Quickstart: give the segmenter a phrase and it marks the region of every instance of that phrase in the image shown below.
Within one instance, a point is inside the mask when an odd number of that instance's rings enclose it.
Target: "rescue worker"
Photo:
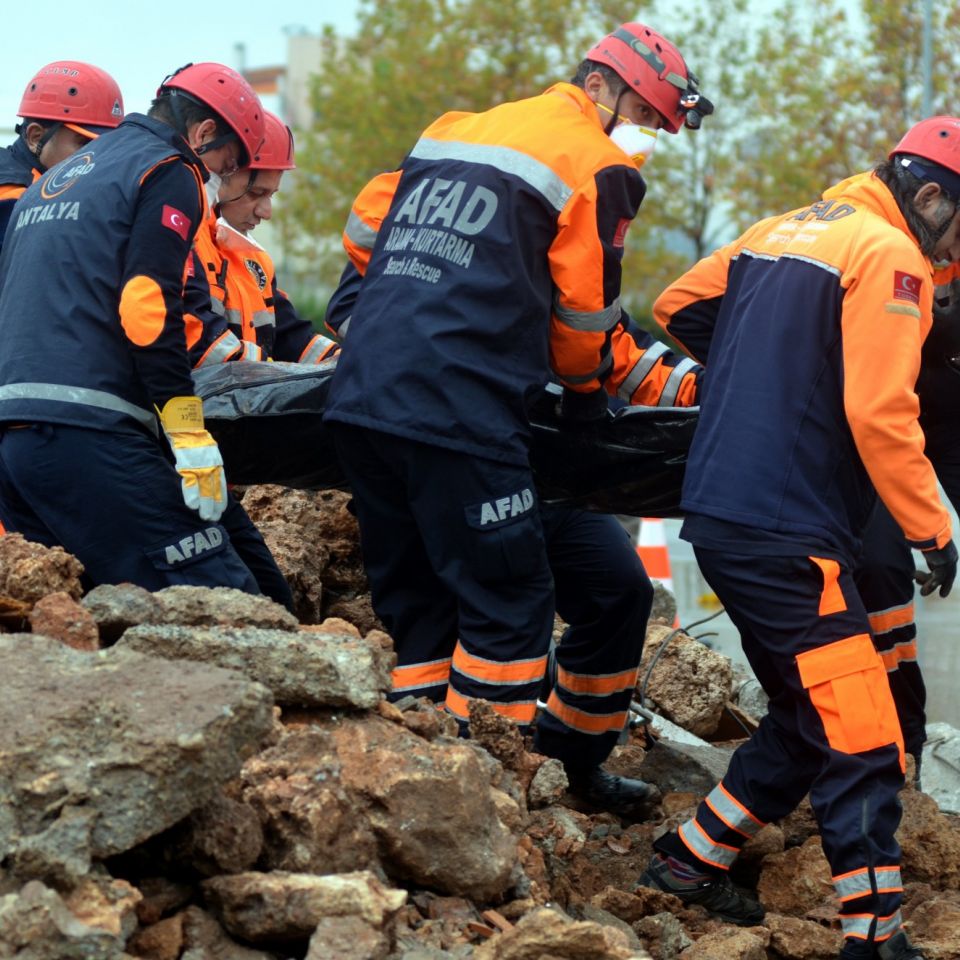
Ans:
[[[543,94],[476,114],[447,113],[427,128],[397,171],[371,180],[355,201],[343,238],[350,260],[365,278],[349,316],[335,331],[345,339],[325,413],[353,493],[374,608],[401,652],[395,690],[443,697],[446,709],[467,729],[470,700],[481,698],[526,730],[534,720],[554,620],[554,584],[528,454],[527,397],[554,376],[563,384],[562,414],[574,428],[588,430],[607,414],[607,391],[635,404],[690,404],[697,386],[693,364],[665,358],[666,347],[649,337],[641,350],[625,328],[619,302],[623,239],[646,188],[639,172],[661,129],[696,128],[711,109],[675,46],[643,24],[627,23],[593,46],[571,83],[557,83]],[[536,744],[558,756],[574,730],[579,755],[567,769],[601,798],[646,800],[650,786],[609,776],[599,765],[622,728],[636,680],[639,638],[635,636],[603,675],[594,673],[599,659],[578,643],[561,644],[559,679],[537,724]],[[637,566],[628,566],[626,535],[607,529],[600,550],[619,550],[625,574],[603,603],[623,606],[612,617],[640,627],[648,601]],[[570,568],[582,569],[590,534],[572,529],[568,535]]]
[[[17,115],[23,121],[14,128],[19,137],[0,152],[0,249],[12,208],[23,192],[47,170],[80,149],[105,130],[115,128],[123,118],[123,102],[119,87],[110,75],[98,67],[78,61],[65,60],[49,63],[42,67],[28,83],[21,100]]]
[[[221,186],[216,215],[206,219],[195,239],[194,279],[188,280],[188,303],[192,286],[200,285],[199,298],[209,297],[215,316],[204,322],[198,341],[189,344],[195,367],[235,359],[258,360],[268,359],[313,364],[331,359],[339,349],[335,342],[313,330],[311,323],[299,315],[290,300],[277,285],[273,261],[267,251],[249,235],[259,223],[272,217],[272,199],[279,189],[284,171],[295,169],[293,136],[289,128],[275,115],[265,111],[264,143],[258,156]]]
[[[876,170],[848,178],[810,206],[756,223],[737,240],[702,260],[666,290],[654,304],[655,319],[693,356],[706,361],[700,417],[683,484],[684,538],[692,542],[701,570],[740,632],[745,653],[770,699],[770,711],[750,740],[735,752],[723,780],[699,806],[694,817],[656,841],[654,856],[640,880],[738,923],[755,923],[764,915],[759,905],[732,887],[727,874],[742,845],[766,823],[784,817],[809,792],[840,904],[844,960],[922,958],[902,929],[898,790],[903,786],[904,743],[883,662],[871,640],[869,619],[851,577],[861,537],[877,493],[928,566],[920,593],[949,593],[958,566],[948,513],[938,497],[934,471],[925,456],[914,387],[931,318],[933,261],[960,259],[960,119],[939,116],[914,125]]]
[[[542,502],[538,505],[548,561],[555,585],[556,611],[567,626],[557,650],[558,669],[543,698],[550,700],[550,716],[535,731],[536,750],[563,762],[573,794],[593,805],[626,817],[646,817],[660,794],[651,784],[610,774],[601,766],[616,745],[632,692],[623,685],[637,675],[654,591],[630,537],[615,517]],[[392,673],[391,701],[414,695],[444,703],[447,696],[452,658],[457,645],[458,613],[449,592],[439,584],[435,594],[447,601],[442,605],[425,603],[418,611],[405,610],[400,632],[395,641],[397,664]],[[347,265],[325,315],[329,329],[345,336],[363,278],[351,262]],[[658,354],[666,367],[697,378],[703,369],[654,345],[647,354]],[[575,702],[576,715],[564,702],[576,692],[586,695],[582,702]],[[624,320],[644,344],[650,340],[631,325],[624,313]],[[695,391],[685,391],[684,399],[695,403]],[[619,716],[620,728],[611,723],[611,716]]]
[[[185,267],[195,232],[206,211],[204,194],[258,153],[263,134],[262,108],[250,85],[234,70],[213,62],[184,66],[162,83],[147,116],[134,114],[28,188],[15,206],[0,264],[0,333],[6,346],[0,361],[0,517],[8,529],[47,545],[61,545],[83,562],[89,583],[133,582],[152,590],[173,584],[220,585],[260,592],[219,521],[228,501],[217,443],[204,428],[201,402],[194,394],[185,342],[182,296]]]
[[[855,583],[868,612],[875,645],[884,663],[903,733],[906,751],[915,758],[915,783],[920,784],[923,746],[926,740],[926,690],[919,661],[914,602],[914,557],[900,527],[880,502],[864,534],[862,552],[854,572]],[[956,281],[949,281],[950,270],[944,272],[946,281],[936,287],[931,333],[924,343],[916,391],[920,404],[920,423],[925,439],[925,453],[934,467],[941,486],[956,511],[960,506],[960,433],[956,428],[955,416],[960,400],[960,311]]]

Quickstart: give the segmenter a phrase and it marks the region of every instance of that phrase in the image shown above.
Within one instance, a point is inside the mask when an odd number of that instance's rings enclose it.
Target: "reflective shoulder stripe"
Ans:
[[[515,176],[539,192],[558,213],[562,210],[574,192],[549,166],[527,154],[509,147],[456,141],[441,141],[422,137],[411,151],[410,156],[425,160],[453,160],[487,165],[507,174]]]
[[[275,326],[276,322],[275,312],[271,309],[263,309],[254,311],[251,322],[254,328],[266,326]]]
[[[764,824],[747,811],[723,786],[722,781],[711,792],[704,801],[723,823],[737,832],[747,837],[753,837],[763,828]]]
[[[695,820],[689,820],[680,826],[679,831],[680,838],[692,853],[707,864],[726,870],[731,866],[739,853],[737,848],[712,841]]]
[[[241,342],[232,332],[227,331],[216,340],[195,365],[195,369],[209,364],[218,364],[226,361],[241,349]]]
[[[336,346],[335,342],[317,333],[311,340],[301,355],[298,362],[304,364],[310,364],[319,362],[328,352]]]
[[[225,306],[223,300],[213,296],[210,296],[212,311],[219,316],[225,316]]]
[[[228,323],[238,326],[242,326],[242,310],[231,307],[229,308],[225,308],[224,313]]]
[[[356,213],[351,210],[344,232],[345,236],[356,245],[368,249],[372,249],[376,241],[379,231],[366,224]]]
[[[31,399],[67,403],[114,411],[131,417],[149,429],[154,435],[160,435],[154,412],[139,407],[111,394],[101,391],[75,386],[35,383],[18,383],[0,386],[0,401],[18,399]]]
[[[610,305],[599,311],[582,312],[573,310],[560,304],[555,296],[554,303],[554,312],[559,320],[571,329],[588,332],[605,332],[615,326],[621,316],[620,298],[615,299]]]
[[[683,380],[696,366],[696,362],[689,358],[682,358],[674,368],[667,380],[658,402],[659,407],[669,407],[674,406]]]
[[[655,341],[642,355],[627,375],[617,392],[619,398],[629,403],[633,394],[653,368],[659,358],[668,352],[668,348],[663,342]]]

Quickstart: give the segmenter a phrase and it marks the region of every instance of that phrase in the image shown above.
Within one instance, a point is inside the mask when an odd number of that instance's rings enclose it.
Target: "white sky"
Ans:
[[[108,71],[121,87],[127,112],[145,112],[162,78],[187,62],[216,61],[239,67],[238,43],[245,44],[248,68],[284,63],[287,55],[284,27],[319,32],[323,24],[330,23],[341,33],[353,31],[358,0],[278,0],[274,3],[250,0],[162,0],[150,4],[129,0],[96,0],[85,6],[63,0],[50,0],[34,8],[31,2],[5,4],[2,68],[0,75],[0,128],[12,128],[23,91],[38,67],[58,59],[76,59],[92,63]]]

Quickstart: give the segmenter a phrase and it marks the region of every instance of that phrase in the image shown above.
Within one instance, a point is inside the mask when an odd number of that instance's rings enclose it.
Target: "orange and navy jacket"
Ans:
[[[135,114],[50,170],[24,193],[14,208],[0,261],[0,334],[5,348],[0,354],[0,421],[36,421],[72,424],[97,429],[145,430],[160,435],[155,409],[172,397],[194,394],[186,348],[182,307],[184,267],[204,208],[203,165],[169,125]]]
[[[690,354],[706,365],[699,420],[686,471],[681,508],[687,513],[765,533],[763,538],[744,537],[742,552],[795,552],[799,542],[848,563],[857,555],[860,535],[874,501],[874,487],[913,545],[921,550],[943,546],[951,536],[949,517],[938,496],[934,472],[925,455],[915,388],[923,343],[931,326],[932,264],[921,253],[890,191],[870,172],[848,178],[811,206],[759,222],[733,243],[708,256],[665,290],[654,305],[655,318]]]
[[[263,360],[270,359],[308,364],[316,364],[333,358],[340,349],[335,342],[314,331],[310,322],[299,316],[286,294],[277,286],[273,261],[261,245],[233,228],[223,220],[212,216],[204,222],[195,239],[193,263],[186,283],[185,308],[200,325],[188,331],[188,344],[194,367],[231,360]]]
[[[525,465],[529,435],[524,396],[554,375],[566,386],[586,393],[604,389],[635,404],[691,405],[695,400],[697,370],[686,358],[667,357],[667,348],[652,339],[644,352],[621,323],[620,288],[624,235],[646,191],[638,170],[604,133],[595,106],[581,89],[559,83],[538,97],[502,104],[482,114],[447,113],[427,128],[397,171],[373,179],[355,200],[343,238],[348,255],[364,279],[347,323],[333,331],[345,339],[325,416],[492,459]]]
[[[41,176],[42,172],[35,157],[31,153],[21,137],[0,151],[0,249],[13,206],[26,189]]]

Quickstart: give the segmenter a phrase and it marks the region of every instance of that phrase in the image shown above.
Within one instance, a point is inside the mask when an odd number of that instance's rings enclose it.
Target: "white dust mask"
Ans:
[[[627,154],[638,169],[643,167],[653,153],[657,139],[657,131],[635,124],[629,121],[621,120],[609,134],[611,140]]]
[[[209,178],[205,184],[205,190],[209,208],[213,209],[218,202],[218,194],[223,181],[219,174],[209,171]]]

